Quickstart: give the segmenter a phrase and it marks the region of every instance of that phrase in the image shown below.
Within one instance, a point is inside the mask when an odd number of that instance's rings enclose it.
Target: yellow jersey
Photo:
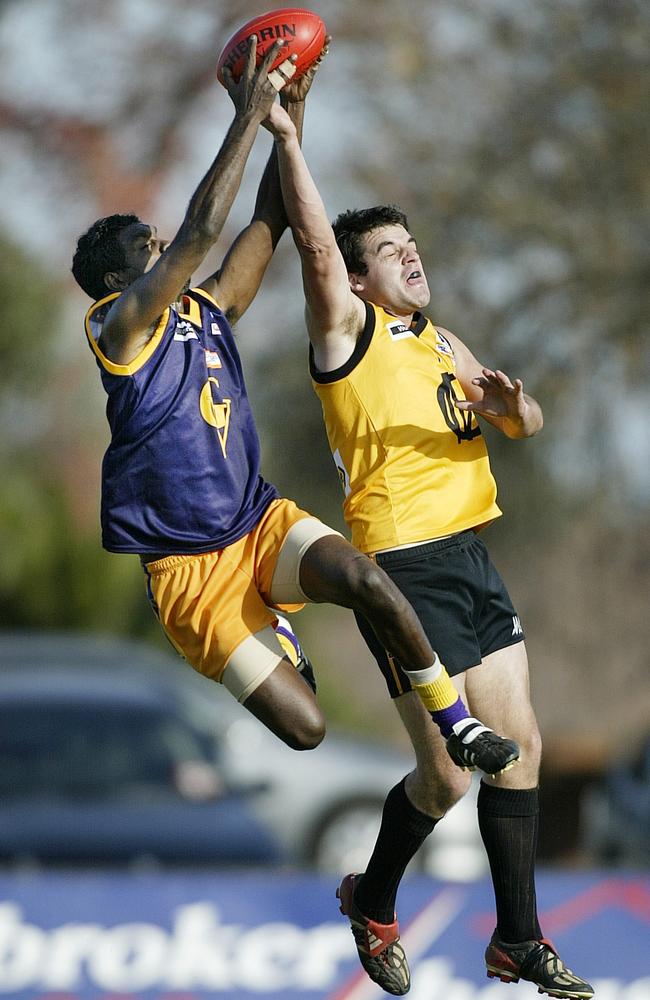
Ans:
[[[322,406],[329,443],[345,495],[343,510],[355,546],[366,553],[436,538],[486,524],[502,514],[496,503],[496,484],[490,468],[486,445],[474,414],[457,409],[455,402],[465,397],[457,377],[453,349],[448,339],[425,317],[416,312],[410,328],[378,306],[366,302],[366,324],[350,359],[336,371],[322,373],[316,369],[312,351],[310,365],[313,386]]]

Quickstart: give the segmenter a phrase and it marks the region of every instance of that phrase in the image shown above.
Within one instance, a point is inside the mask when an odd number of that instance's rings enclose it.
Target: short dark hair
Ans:
[[[78,284],[95,301],[104,297],[109,291],[104,281],[105,274],[110,271],[117,271],[126,267],[125,251],[118,239],[119,233],[128,226],[141,221],[136,215],[132,214],[115,214],[98,220],[79,238],[73,260],[71,270]]]
[[[337,243],[345,262],[348,272],[356,274],[367,274],[368,268],[363,258],[363,238],[370,232],[378,228],[389,225],[400,225],[409,230],[407,217],[397,205],[383,205],[365,209],[344,211],[333,222],[333,228]]]

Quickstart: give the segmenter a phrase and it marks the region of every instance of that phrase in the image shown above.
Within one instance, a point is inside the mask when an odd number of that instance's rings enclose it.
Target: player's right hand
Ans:
[[[229,69],[224,66],[223,73],[224,84],[235,106],[236,115],[243,117],[253,116],[260,121],[266,118],[277,95],[278,91],[290,77],[286,70],[280,73],[281,67],[269,74],[270,67],[285,43],[279,39],[268,49],[257,68],[256,63],[257,39],[253,34],[248,42],[248,47],[244,69],[239,80],[235,82]]]
[[[317,59],[307,71],[298,79],[289,83],[282,91],[281,100],[284,106],[292,102],[300,102],[304,101],[310,89],[314,79],[323,61],[329,52],[329,48],[331,41],[331,35],[326,35],[323,47]]]

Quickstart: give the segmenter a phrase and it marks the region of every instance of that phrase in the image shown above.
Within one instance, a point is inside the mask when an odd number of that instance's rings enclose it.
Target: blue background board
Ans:
[[[18,1000],[207,1000],[252,1000],[378,1000],[386,996],[361,972],[347,921],[337,913],[333,879],[287,872],[197,873],[55,873],[7,875],[0,878],[0,996]],[[650,877],[640,874],[539,874],[538,895],[543,926],[570,965],[597,985],[597,1000],[650,1000]],[[539,996],[531,984],[507,985],[486,978],[482,958],[494,922],[492,892],[488,881],[456,886],[418,876],[404,880],[398,899],[401,930],[414,973],[411,1000],[523,1000]]]

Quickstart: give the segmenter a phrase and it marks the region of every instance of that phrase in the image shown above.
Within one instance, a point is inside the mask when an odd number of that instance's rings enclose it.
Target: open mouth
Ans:
[[[421,271],[416,269],[416,270],[410,272],[406,279],[407,285],[411,285],[420,283],[423,281],[423,277]]]

